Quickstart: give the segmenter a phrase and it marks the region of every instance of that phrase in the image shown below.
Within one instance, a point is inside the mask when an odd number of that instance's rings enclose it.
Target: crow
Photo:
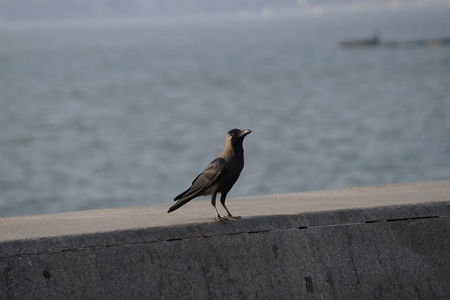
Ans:
[[[225,204],[227,194],[238,179],[244,166],[244,156],[243,141],[246,136],[252,132],[249,128],[244,130],[236,129],[232,129],[227,134],[223,148],[219,155],[207,166],[203,172],[196,177],[188,189],[173,199],[177,202],[167,211],[169,213],[179,208],[193,199],[200,196],[211,195],[211,203],[216,214],[215,220],[226,221],[229,219],[240,219],[240,216],[232,216]],[[216,207],[216,194],[221,193],[220,202],[229,215],[221,217]]]

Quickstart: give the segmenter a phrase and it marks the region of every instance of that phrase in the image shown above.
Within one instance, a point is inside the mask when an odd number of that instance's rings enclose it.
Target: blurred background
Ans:
[[[0,217],[164,203],[171,206],[173,197],[188,187],[192,181],[220,151],[227,131],[234,128],[254,130],[245,140],[246,167],[228,197],[286,193],[407,182],[450,179],[450,1],[390,1],[376,0],[308,1],[242,0],[238,1],[96,0],[0,0]]]

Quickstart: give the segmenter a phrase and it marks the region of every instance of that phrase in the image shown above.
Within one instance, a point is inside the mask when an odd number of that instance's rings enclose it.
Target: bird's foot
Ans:
[[[232,219],[236,219],[234,220],[241,219],[241,216],[235,216],[229,215],[223,218],[226,218],[227,220]]]
[[[219,215],[218,215],[212,219],[214,219],[214,220],[218,221],[227,222],[228,220],[226,218]]]

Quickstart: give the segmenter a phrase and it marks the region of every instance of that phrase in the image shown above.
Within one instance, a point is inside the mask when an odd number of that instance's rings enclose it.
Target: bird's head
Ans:
[[[246,136],[252,132],[250,129],[246,129],[242,130],[238,129],[231,129],[227,134],[226,141],[232,144],[232,145],[241,144],[242,146],[242,143],[245,137]]]

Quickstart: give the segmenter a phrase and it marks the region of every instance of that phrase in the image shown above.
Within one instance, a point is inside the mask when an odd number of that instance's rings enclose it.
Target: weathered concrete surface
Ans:
[[[133,208],[98,210],[59,214],[0,219],[0,299],[246,299],[450,299],[450,181],[436,181],[423,183],[393,185],[291,194],[229,199],[228,206],[234,214],[241,215],[244,219],[222,223],[211,220],[213,213],[208,200],[193,202],[171,214],[165,213],[171,204]]]

